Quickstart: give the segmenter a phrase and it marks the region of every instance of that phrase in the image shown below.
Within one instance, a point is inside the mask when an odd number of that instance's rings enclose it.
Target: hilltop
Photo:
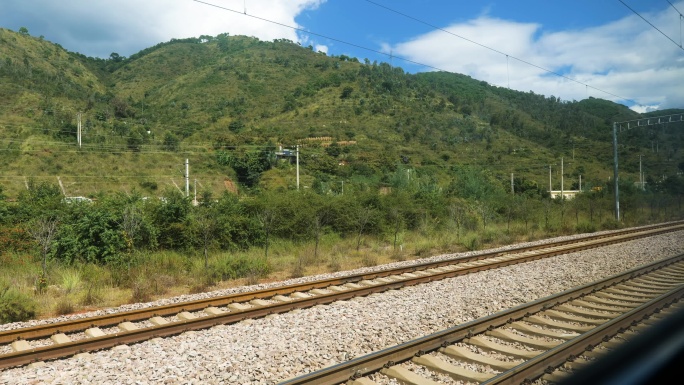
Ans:
[[[265,42],[252,37],[223,35],[174,40],[153,46],[127,58],[114,53],[107,60],[87,57],[40,38],[0,28],[0,156],[4,194],[13,198],[33,179],[59,183],[65,195],[95,197],[99,194],[138,191],[145,195],[159,195],[167,188],[184,190],[185,160],[189,163],[191,187],[217,194],[227,190],[244,192],[296,188],[294,158],[275,155],[280,148],[293,149],[299,144],[301,185],[322,192],[338,190],[345,183],[373,189],[391,185],[397,174],[415,175],[445,189],[459,169],[474,168],[485,170],[489,177],[507,186],[513,173],[518,183],[540,191],[548,188],[550,164],[555,187],[559,186],[562,166],[567,189],[577,185],[581,174],[583,186],[604,185],[612,175],[612,122],[635,119],[641,116],[625,106],[594,98],[574,102],[496,87],[464,75],[440,72],[410,74],[388,64],[341,56],[330,56],[287,40]],[[674,125],[658,129],[632,130],[622,135],[620,151],[625,179],[638,180],[640,154],[651,178],[675,174],[681,161],[682,130]],[[77,141],[79,112],[81,117],[81,145]]]

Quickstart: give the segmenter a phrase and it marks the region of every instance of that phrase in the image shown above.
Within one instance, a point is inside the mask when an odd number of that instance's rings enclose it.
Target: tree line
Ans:
[[[510,231],[512,226],[525,230],[542,229],[558,232],[591,231],[620,225],[612,220],[612,193],[610,185],[581,193],[573,200],[551,199],[546,191],[533,183],[517,180],[515,192],[507,191],[506,186],[481,169],[463,167],[454,170],[454,179],[445,188],[428,176],[422,176],[414,170],[400,169],[388,178],[387,186],[381,189],[350,183],[343,190],[321,189],[266,191],[240,197],[228,191],[217,197],[208,191],[201,193],[195,202],[178,190],[167,190],[160,197],[148,198],[137,192],[95,196],[92,202],[65,200],[58,185],[30,180],[16,202],[10,202],[2,196],[0,202],[0,252],[30,253],[41,260],[45,270],[49,259],[68,264],[79,262],[112,265],[127,265],[134,253],[143,251],[170,250],[203,255],[206,263],[208,254],[215,250],[240,251],[259,246],[268,259],[269,246],[276,238],[313,245],[315,256],[322,236],[333,233],[342,238],[352,239],[358,250],[366,236],[380,239],[393,248],[400,247],[402,234],[417,231],[427,234],[448,231],[459,236],[466,232],[482,232],[495,227],[500,231]],[[624,221],[672,219],[681,215],[682,178],[675,178],[657,190],[644,191],[629,183],[621,185],[621,210]]]

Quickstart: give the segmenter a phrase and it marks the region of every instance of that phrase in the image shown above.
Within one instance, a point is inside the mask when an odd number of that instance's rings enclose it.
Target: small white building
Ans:
[[[556,198],[561,196],[561,193],[564,198],[564,199],[569,200],[573,199],[579,192],[580,194],[580,190],[551,190],[550,193],[552,199],[556,199]]]

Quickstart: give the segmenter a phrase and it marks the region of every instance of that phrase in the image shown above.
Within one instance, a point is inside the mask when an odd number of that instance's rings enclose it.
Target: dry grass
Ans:
[[[202,256],[187,256],[175,253],[151,253],[140,258],[140,264],[129,272],[114,272],[102,266],[90,265],[67,267],[52,266],[53,273],[49,277],[48,288],[44,294],[35,293],[33,283],[40,269],[32,265],[19,271],[12,271],[6,266],[0,268],[0,276],[17,284],[18,288],[35,298],[37,305],[37,317],[41,318],[108,307],[116,307],[127,303],[153,301],[161,298],[255,284],[281,281],[292,278],[350,270],[446,253],[500,246],[501,237],[492,237],[493,228],[488,237],[492,242],[486,243],[475,233],[461,234],[459,243],[453,234],[446,233],[428,236],[405,234],[402,239],[403,244],[395,250],[390,241],[366,237],[360,250],[356,251],[355,240],[335,239],[323,239],[314,258],[314,246],[309,244],[299,245],[280,240],[272,242],[267,261],[272,270],[266,276],[248,272],[244,277],[223,281],[212,279],[205,267]],[[515,228],[504,240],[511,242],[520,242],[543,238],[543,233],[532,231],[527,235]],[[212,253],[209,262],[211,267],[230,255],[223,253]],[[254,249],[246,252],[245,258],[264,258],[263,249]],[[116,285],[116,274],[128,274],[127,284]]]

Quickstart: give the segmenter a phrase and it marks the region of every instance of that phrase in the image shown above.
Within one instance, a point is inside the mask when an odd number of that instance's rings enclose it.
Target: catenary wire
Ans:
[[[628,99],[592,86],[569,77],[553,71],[530,62],[516,57],[468,38],[464,37],[442,28],[409,15],[375,2],[370,0],[366,0],[367,2],[389,11],[410,19],[459,38],[476,45],[507,57],[507,64],[509,57],[520,62],[565,79],[591,88],[595,90],[617,98],[637,104],[634,100]]]
[[[679,15],[680,23],[680,48],[682,45],[682,22],[684,19],[684,15],[668,0],[667,0],[668,2],[672,7]]]
[[[331,37],[304,29],[257,16],[249,14],[222,6],[198,0],[191,0],[193,1],[202,4],[249,17],[266,22],[278,25],[311,35],[317,36],[347,45],[372,52],[380,55],[399,59],[405,62],[444,72],[452,72],[434,66],[414,61],[409,59],[373,49],[339,39]],[[565,79],[591,88],[597,91],[631,103],[638,104],[636,101],[608,92],[555,72],[518,58],[510,56],[516,60]],[[376,3],[369,1],[371,3],[387,9],[391,11],[425,24],[448,33],[450,32],[394,10]],[[454,34],[456,36],[500,54],[507,55],[504,53],[474,41]]]
[[[623,1],[621,0],[617,0],[620,2],[626,7],[642,19],[652,27],[659,32],[668,39],[681,49],[684,50],[684,46],[683,48],[681,44],[678,44],[671,38],[659,29],[649,21],[636,11],[629,6]]]

